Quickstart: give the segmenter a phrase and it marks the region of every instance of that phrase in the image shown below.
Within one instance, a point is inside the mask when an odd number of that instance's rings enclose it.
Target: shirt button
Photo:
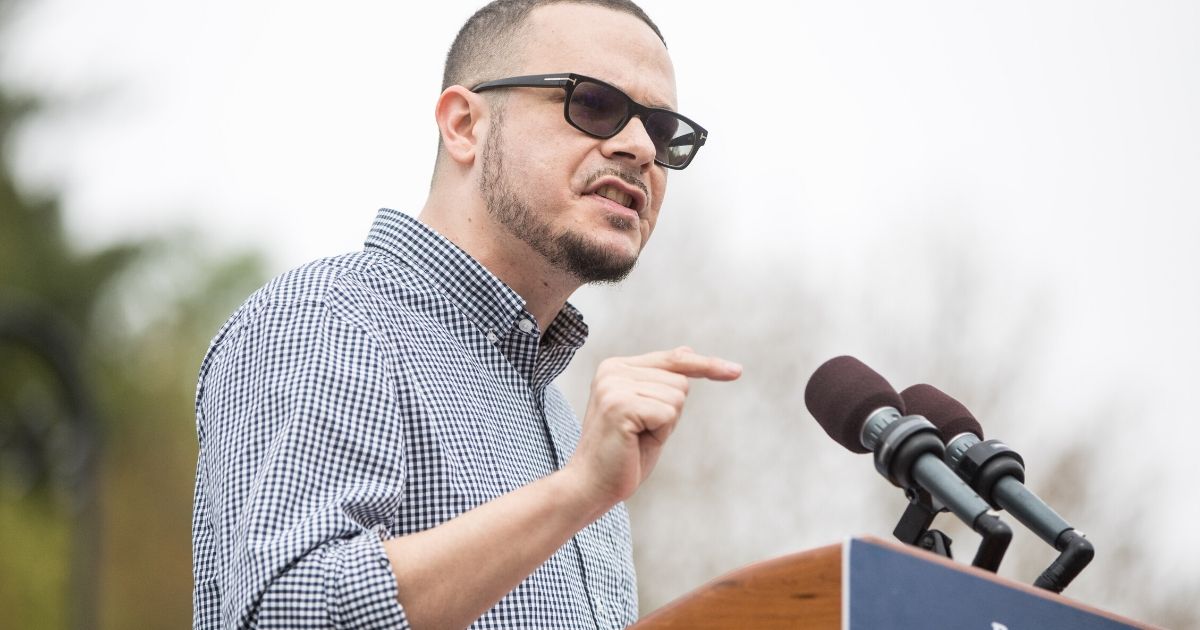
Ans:
[[[489,343],[493,343],[494,344],[498,341],[498,337],[494,331],[488,331],[486,337]]]
[[[521,331],[527,333],[531,332],[533,330],[534,326],[533,322],[528,319],[522,319],[518,322],[518,326]]]

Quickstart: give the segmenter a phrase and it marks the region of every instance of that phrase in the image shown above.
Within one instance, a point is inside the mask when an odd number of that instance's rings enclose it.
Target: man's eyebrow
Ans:
[[[629,96],[631,98],[636,102],[641,105],[652,108],[668,110],[677,113],[675,107],[664,101],[654,100],[653,99],[645,101]],[[629,93],[622,90],[627,96]]]
[[[668,110],[674,112],[676,111],[675,107],[665,101],[656,100],[652,98],[650,100],[644,101],[635,98],[635,102],[643,105],[649,107]],[[623,90],[625,89],[620,87],[628,96],[630,92]]]

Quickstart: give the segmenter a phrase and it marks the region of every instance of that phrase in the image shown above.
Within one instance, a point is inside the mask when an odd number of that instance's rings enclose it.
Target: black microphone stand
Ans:
[[[933,500],[927,491],[920,489],[914,490],[910,488],[905,491],[910,502],[893,532],[894,536],[903,543],[918,547],[952,560],[952,539],[942,531],[929,528],[938,513],[945,511],[945,507],[934,507]]]
[[[905,490],[910,502],[893,533],[902,542],[932,551],[949,558],[951,540],[944,532],[928,529],[937,514],[949,510],[946,506],[935,504],[934,499],[913,477],[915,463],[924,455],[932,455],[940,461],[944,456],[945,447],[933,425],[923,418],[911,416],[892,423],[883,430],[873,448],[877,470],[896,486]],[[967,523],[981,536],[981,543],[972,562],[972,566],[996,573],[1012,538],[1012,530],[995,515],[983,512]]]

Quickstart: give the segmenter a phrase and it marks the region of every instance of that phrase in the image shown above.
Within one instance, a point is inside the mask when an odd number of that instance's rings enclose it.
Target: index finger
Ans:
[[[743,369],[740,364],[717,357],[702,355],[685,346],[671,350],[653,352],[628,358],[628,364],[643,367],[663,369],[692,378],[702,378],[720,381],[731,381],[740,377]]]

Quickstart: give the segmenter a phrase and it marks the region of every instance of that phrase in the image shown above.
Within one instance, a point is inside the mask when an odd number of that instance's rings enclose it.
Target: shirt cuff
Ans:
[[[410,628],[405,612],[397,597],[396,581],[382,543],[380,532],[368,531],[356,537],[334,542],[328,547],[325,559],[330,570],[327,574],[334,578],[327,591],[329,607],[337,628]]]

